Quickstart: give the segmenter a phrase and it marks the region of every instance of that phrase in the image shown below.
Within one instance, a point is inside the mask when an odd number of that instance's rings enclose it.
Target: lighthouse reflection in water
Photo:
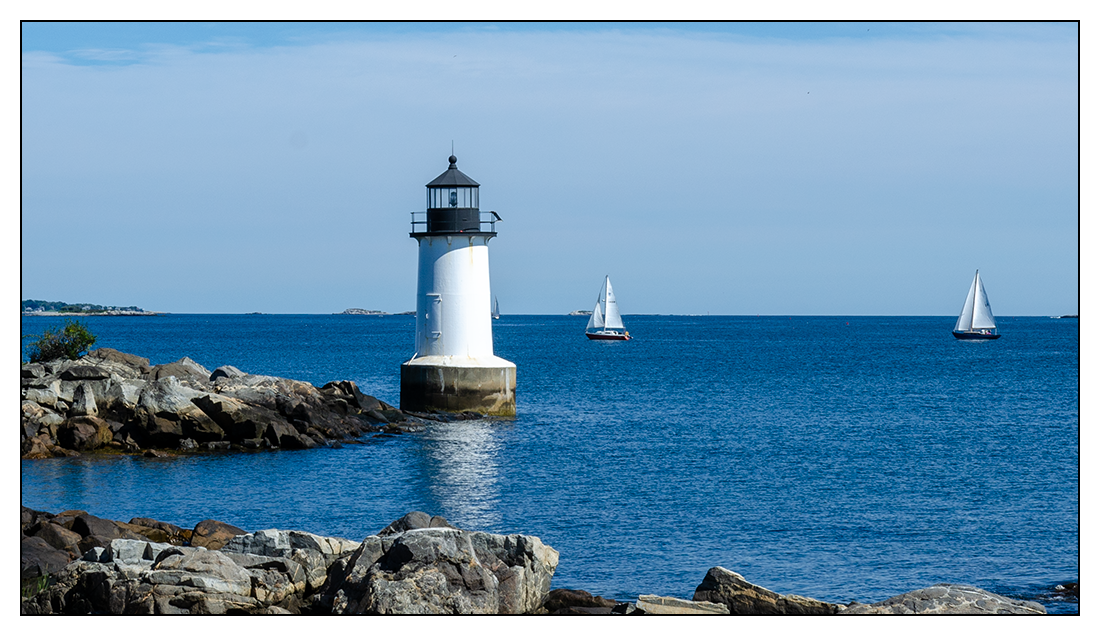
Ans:
[[[480,420],[455,422],[444,425],[428,427],[423,434],[422,461],[428,492],[426,498],[432,502],[434,510],[443,511],[435,514],[446,514],[449,522],[457,527],[484,529],[499,527],[501,522],[500,507],[500,468],[498,458],[500,450],[500,434],[492,428],[506,425],[499,422]]]

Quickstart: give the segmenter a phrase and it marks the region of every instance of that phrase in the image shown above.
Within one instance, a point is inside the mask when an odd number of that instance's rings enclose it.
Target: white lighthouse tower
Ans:
[[[419,249],[415,355],[401,366],[400,407],[409,411],[472,411],[494,415],[515,415],[516,364],[493,355],[491,299],[487,241],[496,236],[495,222],[501,218],[494,212],[480,212],[479,207],[479,184],[457,169],[456,157],[451,155],[448,169],[427,185],[427,212],[414,212],[411,236],[417,240]]]

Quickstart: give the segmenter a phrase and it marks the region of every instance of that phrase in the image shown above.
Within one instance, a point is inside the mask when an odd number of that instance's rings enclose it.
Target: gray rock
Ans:
[[[38,363],[26,363],[22,365],[21,372],[21,377],[30,379],[37,378],[41,378],[46,375],[46,371],[43,365]]]
[[[636,608],[645,614],[666,615],[689,615],[693,614],[716,615],[727,615],[731,613],[725,604],[704,601],[695,601],[652,595],[640,595],[637,601]]]
[[[94,416],[98,415],[98,410],[92,389],[85,384],[77,385],[74,391],[72,404],[69,411],[69,416]]]
[[[62,381],[81,381],[106,379],[110,377],[110,371],[100,366],[89,364],[73,364],[60,372],[59,376]]]
[[[341,580],[332,582],[333,612],[352,614],[518,614],[537,612],[549,590],[550,582],[558,561],[558,553],[535,537],[520,535],[494,535],[442,527],[409,530],[383,537],[367,537],[359,548],[348,560]]]
[[[24,400],[28,400],[43,406],[52,407],[56,406],[59,397],[56,391],[52,388],[32,388],[24,389],[23,396]]]
[[[748,582],[739,574],[721,567],[714,567],[708,571],[703,581],[696,589],[692,600],[718,603],[727,607],[731,615],[828,615],[837,613],[841,606],[794,595],[785,596]]]
[[[101,348],[90,351],[85,357],[87,359],[116,364],[131,369],[137,374],[148,373],[149,367],[149,359],[130,354],[125,353],[109,348]],[[128,374],[124,377],[138,377],[138,375],[132,375]]]
[[[248,374],[246,374],[234,366],[228,365],[224,365],[216,369],[210,374],[209,379],[210,382],[215,382],[219,378],[241,378]]]
[[[1046,610],[1041,604],[1030,601],[1020,601],[1011,599],[971,586],[947,584],[938,584],[931,587],[909,592],[872,604],[852,603],[840,613],[847,614],[1018,614],[1030,615],[1046,614]]]
[[[169,377],[176,377],[177,379],[203,385],[209,383],[211,372],[186,356],[175,362],[151,367],[147,375],[150,380],[157,380]]]

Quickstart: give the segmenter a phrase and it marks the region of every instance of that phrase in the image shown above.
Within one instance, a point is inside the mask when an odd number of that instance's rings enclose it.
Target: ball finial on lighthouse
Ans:
[[[481,212],[479,206],[479,184],[457,169],[457,158],[452,154],[446,171],[427,184],[427,206],[425,212],[414,212],[410,236],[418,241],[418,273],[415,354],[401,368],[401,409],[415,412],[444,411],[456,412],[471,411],[493,415],[515,415],[516,365],[493,354],[491,304],[488,256],[488,241],[496,235],[495,224],[500,218],[496,212]]]

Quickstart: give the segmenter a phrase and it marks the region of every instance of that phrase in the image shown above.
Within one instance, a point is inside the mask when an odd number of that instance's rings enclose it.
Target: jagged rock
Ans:
[[[333,599],[332,612],[340,614],[518,614],[536,612],[549,590],[550,581],[558,561],[558,553],[535,537],[520,535],[503,536],[444,527],[428,527],[382,536],[366,537],[359,549],[346,561],[340,581],[330,574],[330,594]]]
[[[1011,599],[977,588],[964,585],[940,584],[934,586],[909,592],[872,604],[853,603],[842,610],[843,614],[1023,614],[1029,615],[1046,614],[1046,610],[1041,604],[1031,601],[1020,601]]]
[[[841,606],[794,595],[783,596],[765,588],[747,582],[741,575],[721,567],[714,567],[708,571],[703,581],[697,588],[692,599],[696,601],[706,601],[725,605],[732,615],[772,615],[783,614],[806,615],[821,615],[836,614]]]
[[[714,615],[729,615],[730,611],[725,604],[705,601],[692,601],[670,597],[651,595],[640,595],[636,604],[636,609],[645,614],[664,615],[689,615],[693,614]]]
[[[26,363],[22,365],[21,372],[21,378],[27,379],[40,378],[47,374],[45,368],[42,364],[36,363]]]
[[[86,384],[81,384],[74,389],[72,405],[69,410],[69,416],[94,416],[98,415],[98,410],[92,389]]]
[[[59,389],[60,381],[54,383],[56,388],[49,386],[40,388],[36,387],[31,387],[24,389],[23,394],[24,400],[32,402],[42,406],[51,407],[55,407],[59,398],[58,394],[56,389]]]
[[[245,403],[235,398],[217,394],[206,393],[194,397],[192,402],[218,426],[222,429],[230,440],[240,441],[247,440],[258,440],[262,438],[271,424],[276,420],[275,414]]]
[[[244,530],[223,522],[208,519],[199,522],[192,531],[191,540],[192,546],[203,547],[212,550],[219,549],[235,536],[247,534]]]
[[[110,371],[103,367],[97,365],[85,364],[73,364],[60,372],[59,376],[62,381],[82,381],[106,379],[110,377]]]

